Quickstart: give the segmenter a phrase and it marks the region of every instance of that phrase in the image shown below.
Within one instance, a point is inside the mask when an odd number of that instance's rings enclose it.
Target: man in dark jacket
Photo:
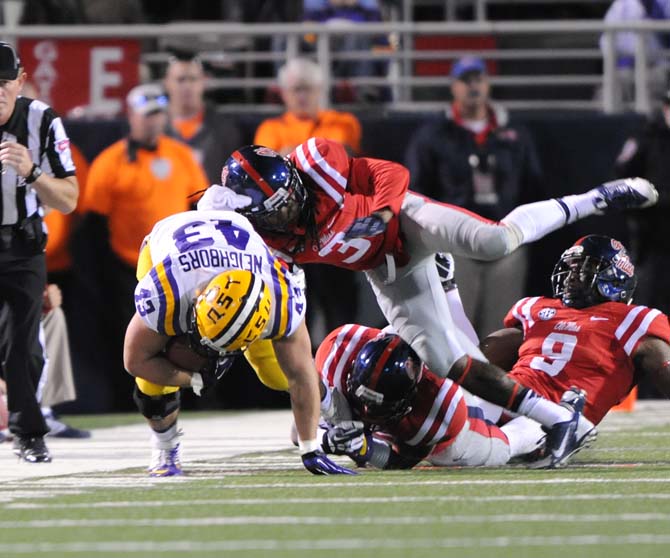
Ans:
[[[620,176],[627,172],[634,172],[639,176],[655,181],[659,194],[658,204],[643,214],[636,212],[629,214],[630,241],[632,254],[638,270],[638,284],[635,296],[635,303],[658,309],[667,314],[670,310],[670,294],[667,287],[667,279],[670,275],[670,221],[667,214],[670,209],[670,167],[667,162],[670,158],[670,90],[663,98],[661,113],[654,116],[640,132],[625,142],[615,164],[616,173]],[[639,391],[641,396],[658,396],[658,392],[646,383],[641,383]]]
[[[467,57],[456,61],[451,70],[453,103],[447,108],[446,118],[430,122],[419,129],[411,139],[406,156],[406,163],[412,178],[412,188],[434,199],[458,206],[497,222],[518,205],[542,199],[539,162],[534,145],[526,131],[516,126],[507,127],[507,116],[504,111],[492,105],[489,100],[490,86],[485,63],[479,58]],[[477,261],[456,257],[456,278],[467,314],[479,335],[483,336],[498,328],[509,306],[523,296],[528,256],[525,247],[495,262]]]

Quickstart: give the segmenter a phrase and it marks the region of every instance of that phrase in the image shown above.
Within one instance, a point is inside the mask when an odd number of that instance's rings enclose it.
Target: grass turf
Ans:
[[[432,469],[390,472],[368,471],[354,477],[313,477],[297,467],[294,452],[250,454],[222,461],[213,459],[190,466],[187,475],[178,479],[148,480],[139,468],[108,475],[87,475],[18,481],[0,489],[6,496],[17,495],[0,504],[0,555],[4,557],[136,556],[185,557],[390,557],[495,557],[499,558],[558,557],[656,558],[670,554],[670,426],[602,432],[594,449],[582,451],[572,467],[558,471],[533,471],[517,466],[504,469]]]

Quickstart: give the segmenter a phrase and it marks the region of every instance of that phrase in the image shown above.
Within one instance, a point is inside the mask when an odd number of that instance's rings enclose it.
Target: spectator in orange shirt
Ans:
[[[189,147],[165,135],[168,99],[160,86],[149,84],[132,88],[127,98],[130,131],[128,137],[117,142],[100,153],[91,166],[81,208],[84,218],[76,240],[79,247],[76,254],[81,260],[79,267],[86,277],[90,298],[98,302],[98,325],[103,327],[102,338],[108,346],[100,361],[107,359],[112,366],[109,372],[114,395],[113,408],[132,409],[132,378],[123,372],[122,357],[123,340],[127,324],[134,313],[135,272],[138,254],[142,241],[156,222],[170,215],[187,210],[191,207],[189,196],[208,187],[208,180]]]
[[[281,97],[287,109],[281,116],[263,121],[259,126],[254,137],[254,143],[268,147],[283,155],[287,155],[297,146],[311,137],[321,137],[342,143],[352,155],[360,152],[361,134],[361,125],[357,118],[350,113],[321,108],[321,99],[324,78],[321,68],[314,62],[306,58],[294,58],[279,69],[278,78]]]
[[[184,53],[179,53],[169,59],[164,80],[165,88],[169,96],[169,121],[167,134],[190,145],[206,173],[210,184],[219,184],[222,162],[242,143],[237,125],[231,118],[217,112],[215,107],[206,103],[204,98],[206,82],[206,77],[203,64],[198,57]]]
[[[321,108],[324,76],[319,65],[307,58],[293,58],[278,70],[278,80],[281,96],[287,110],[279,117],[267,119],[258,126],[253,143],[268,147],[283,155],[287,155],[311,137],[322,137],[342,143],[351,155],[359,154],[361,141],[361,125],[354,114]],[[346,323],[355,323],[358,303],[358,284],[354,272],[341,268],[327,267],[320,264],[310,264],[305,266],[308,289],[307,321],[312,341],[317,348],[326,333]],[[315,330],[315,308],[323,314],[325,330],[320,332]]]

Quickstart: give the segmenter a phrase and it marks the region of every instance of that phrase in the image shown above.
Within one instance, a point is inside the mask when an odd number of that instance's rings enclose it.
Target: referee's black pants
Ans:
[[[46,282],[46,266],[44,253],[24,246],[18,242],[4,251],[0,249],[0,303],[6,303],[9,309],[9,325],[7,334],[9,345],[6,361],[3,368],[7,388],[9,415],[9,428],[14,435],[23,437],[44,436],[48,431],[35,394],[42,372],[43,360],[35,357],[35,345],[38,339],[43,303],[43,293]]]

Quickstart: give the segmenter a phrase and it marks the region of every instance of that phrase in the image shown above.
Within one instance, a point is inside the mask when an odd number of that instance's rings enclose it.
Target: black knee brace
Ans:
[[[165,418],[175,411],[179,409],[180,405],[180,390],[169,394],[154,396],[147,395],[140,391],[136,384],[133,394],[133,398],[138,408],[142,415],[149,419],[158,420]]]

